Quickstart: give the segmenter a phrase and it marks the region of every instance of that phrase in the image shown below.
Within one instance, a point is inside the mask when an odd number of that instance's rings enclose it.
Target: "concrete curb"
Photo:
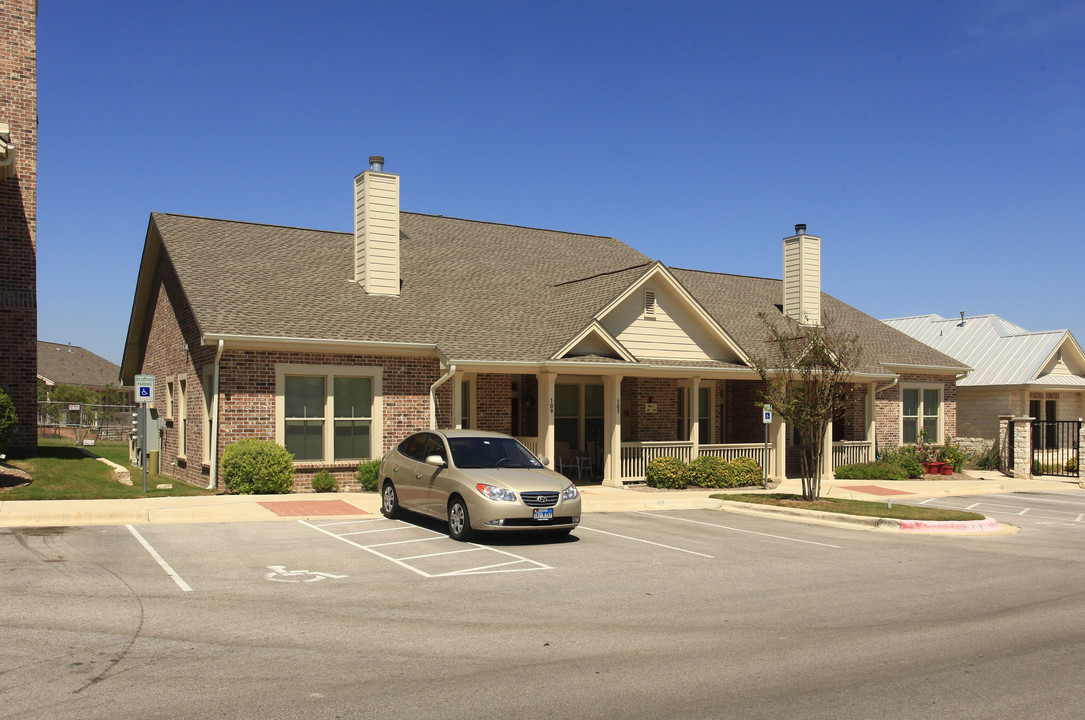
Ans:
[[[974,521],[923,521],[849,515],[820,511],[736,502],[721,502],[721,511],[789,519],[817,524],[859,529],[947,534],[984,534],[996,532],[1018,532],[1019,528],[1001,525],[992,518]]]

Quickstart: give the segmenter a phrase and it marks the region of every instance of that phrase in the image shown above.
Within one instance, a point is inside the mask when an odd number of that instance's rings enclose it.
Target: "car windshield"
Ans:
[[[448,439],[453,461],[456,467],[464,469],[475,468],[543,468],[542,464],[519,442],[511,438],[489,437],[456,437]]]

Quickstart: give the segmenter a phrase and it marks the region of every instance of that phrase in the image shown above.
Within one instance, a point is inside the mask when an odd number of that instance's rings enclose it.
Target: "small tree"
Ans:
[[[842,407],[855,389],[849,382],[861,356],[858,336],[834,327],[831,316],[823,312],[821,325],[802,325],[785,315],[779,320],[762,311],[759,315],[768,332],[764,355],[750,359],[766,386],[761,394],[764,401],[772,406],[774,413],[795,430],[800,450],[803,500],[812,501],[820,497],[821,471],[825,434],[836,409]]]
[[[2,388],[0,388],[0,453],[5,451],[18,424],[18,418],[14,407],[14,403]]]

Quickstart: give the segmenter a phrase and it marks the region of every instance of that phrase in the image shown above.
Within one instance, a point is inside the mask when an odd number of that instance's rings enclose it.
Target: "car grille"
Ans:
[[[555,492],[521,492],[520,495],[526,506],[533,507],[550,507],[557,504],[559,493]]]

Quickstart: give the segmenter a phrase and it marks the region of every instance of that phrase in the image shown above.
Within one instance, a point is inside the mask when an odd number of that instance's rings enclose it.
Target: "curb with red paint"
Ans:
[[[982,520],[962,521],[944,521],[900,520],[900,531],[925,532],[990,532],[1002,529],[997,520],[989,517]]]

